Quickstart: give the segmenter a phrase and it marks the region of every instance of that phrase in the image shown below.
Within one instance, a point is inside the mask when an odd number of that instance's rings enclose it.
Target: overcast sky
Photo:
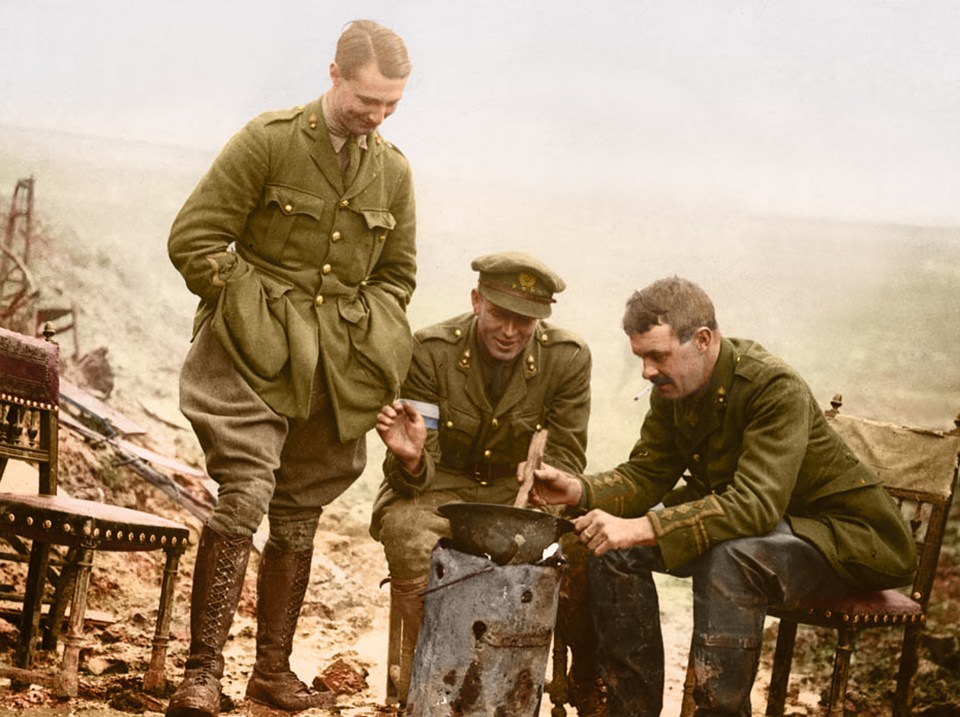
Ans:
[[[397,30],[406,40],[415,67],[400,109],[382,129],[411,159],[418,175],[545,189],[580,187],[652,197],[670,195],[685,201],[731,202],[753,210],[927,224],[960,225],[960,3],[950,0],[911,2],[852,0],[746,2],[649,0],[417,0],[338,3],[310,1],[192,0],[0,0],[0,124],[218,149],[246,120],[260,112],[310,101],[328,88],[328,64],[341,26],[354,17],[372,17]]]

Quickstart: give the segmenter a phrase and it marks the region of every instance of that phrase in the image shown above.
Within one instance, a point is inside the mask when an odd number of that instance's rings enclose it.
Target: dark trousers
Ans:
[[[643,547],[614,551],[588,562],[592,607],[599,640],[598,661],[608,692],[609,717],[635,717],[661,714],[663,696],[664,658],[657,593],[652,571],[692,578],[693,597],[693,659],[696,677],[694,696],[698,715],[750,715],[750,693],[758,667],[764,620],[769,604],[790,604],[804,599],[842,594],[851,591],[812,544],[794,535],[786,521],[781,521],[769,535],[743,538],[722,542],[680,569],[664,571],[655,547]]]

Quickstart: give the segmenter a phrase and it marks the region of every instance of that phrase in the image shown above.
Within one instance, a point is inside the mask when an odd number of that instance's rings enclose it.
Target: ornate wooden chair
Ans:
[[[772,607],[769,614],[780,619],[766,713],[773,717],[783,716],[788,681],[798,624],[835,628],[838,634],[826,714],[842,716],[851,658],[859,630],[876,627],[902,628],[903,636],[893,709],[895,717],[905,717],[911,710],[914,677],[919,664],[918,649],[925,622],[947,520],[956,487],[958,458],[960,451],[960,425],[949,433],[918,429],[839,415],[840,399],[839,395],[828,414],[831,424],[857,456],[874,470],[901,508],[911,527],[917,543],[918,565],[914,582],[908,591],[888,590],[855,594],[818,604],[805,605],[795,609]]]
[[[911,711],[913,680],[918,667],[918,651],[948,516],[956,487],[960,454],[960,415],[955,429],[945,432],[913,428],[838,414],[842,399],[838,394],[831,402],[833,409],[827,412],[828,420],[855,454],[878,475],[908,521],[917,543],[918,565],[913,585],[907,589],[866,592],[796,607],[770,606],[769,615],[779,620],[766,712],[769,717],[782,717],[798,626],[802,624],[837,629],[837,636],[830,690],[824,714],[842,717],[852,654],[859,631],[874,627],[902,628],[903,634],[893,711],[894,717],[906,717]],[[684,717],[693,714],[693,664],[688,666],[681,713]]]
[[[185,526],[144,512],[57,495],[58,460],[59,353],[50,330],[43,341],[0,328],[0,482],[10,459],[37,465],[38,491],[34,494],[0,492],[0,536],[16,548],[30,542],[18,646],[14,665],[0,665],[0,675],[18,683],[34,683],[51,687],[59,697],[77,696],[79,656],[93,559],[97,550],[122,551],[163,550],[166,555],[150,664],[143,680],[144,689],[151,690],[163,686],[174,584],[181,556],[189,543],[189,530]],[[32,667],[41,632],[43,603],[49,602],[48,580],[52,575],[60,592],[69,585],[69,617],[59,669],[53,672]],[[64,611],[54,602],[47,616],[45,631],[54,636],[52,648],[56,647],[59,626],[52,623],[62,618]],[[51,546],[67,547],[69,557],[58,577],[50,565]]]

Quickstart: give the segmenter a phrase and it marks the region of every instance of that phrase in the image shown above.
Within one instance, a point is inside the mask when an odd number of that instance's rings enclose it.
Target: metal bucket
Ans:
[[[447,547],[447,540],[441,540],[433,551],[429,585],[424,594],[424,616],[415,653],[406,708],[407,717],[489,717],[496,714],[506,717],[535,717],[541,703],[563,567],[561,563],[503,565]]]
[[[453,548],[472,555],[488,558],[499,565],[532,564],[541,561],[547,548],[558,541],[560,536],[575,529],[572,522],[540,511],[498,504],[478,503],[449,503],[439,507],[438,512],[450,522]]]

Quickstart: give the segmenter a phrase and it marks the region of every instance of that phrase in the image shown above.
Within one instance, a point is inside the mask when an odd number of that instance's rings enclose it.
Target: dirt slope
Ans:
[[[81,172],[82,164],[45,164],[37,186],[42,193],[63,173],[62,191],[37,203],[55,209],[37,212],[38,245],[32,260],[48,306],[76,301],[81,311],[77,342],[81,355],[105,346],[116,384],[107,402],[147,428],[148,434],[130,439],[148,448],[198,467],[203,465],[200,452],[176,407],[177,375],[188,341],[194,302],[165,258],[163,231],[199,172],[190,161],[148,153],[149,168],[104,164],[102,176]],[[378,586],[387,573],[381,549],[367,534],[368,510],[378,482],[379,446],[375,437],[369,442],[370,464],[360,481],[326,511],[315,544],[314,568],[293,659],[300,676],[308,682],[342,656],[366,672],[367,690],[339,698],[337,710],[342,715],[374,715],[383,710],[388,590]],[[60,705],[41,687],[16,693],[0,680],[0,714],[119,716],[132,712],[162,712],[165,701],[138,690],[138,678],[146,667],[161,566],[159,553],[98,554],[90,594],[90,613],[102,619],[87,626],[79,699]],[[960,714],[960,577],[957,520],[948,535],[917,683],[916,714]],[[117,460],[109,446],[95,446],[67,429],[62,434],[62,483],[70,494],[152,511],[186,523],[196,537],[201,521]],[[849,709],[862,715],[887,714],[896,644],[878,636],[865,636],[855,664]],[[685,585],[664,581],[661,601],[668,660],[665,714],[677,714],[689,635],[689,591]],[[263,714],[242,699],[246,676],[253,661],[256,562],[254,558],[228,649],[226,693],[234,702],[236,714]],[[815,647],[813,631],[800,633],[808,657],[797,662],[788,708],[793,714],[815,714],[831,652]],[[169,677],[179,679],[188,641],[188,610],[193,554],[190,549],[182,562],[170,648]],[[771,646],[768,641],[754,695],[755,711],[762,712]],[[0,660],[9,661],[17,628],[0,619]],[[621,419],[610,423],[619,429],[600,434],[629,446],[636,432]],[[203,486],[185,476],[161,470],[182,489],[203,496]],[[17,584],[5,563],[0,566],[0,583]],[[955,283],[945,278],[930,291],[943,285],[955,299]],[[952,263],[928,259],[946,276]],[[190,176],[163,185],[165,173]],[[60,337],[66,354],[73,350],[73,338]],[[598,400],[596,413],[613,410]],[[26,147],[24,137],[9,146]],[[610,380],[599,371],[594,379]],[[627,449],[615,446],[617,456]]]

